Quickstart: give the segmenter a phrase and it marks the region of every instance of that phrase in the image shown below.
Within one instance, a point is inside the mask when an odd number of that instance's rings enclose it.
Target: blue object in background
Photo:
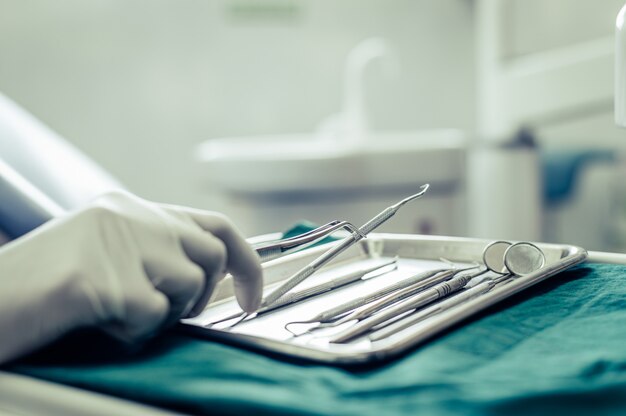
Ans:
[[[607,150],[560,150],[556,151],[541,151],[541,157],[543,172],[544,196],[544,204],[551,205],[557,204],[570,198],[576,187],[577,181],[586,167],[595,163],[611,163],[615,161],[615,155],[613,151]]]

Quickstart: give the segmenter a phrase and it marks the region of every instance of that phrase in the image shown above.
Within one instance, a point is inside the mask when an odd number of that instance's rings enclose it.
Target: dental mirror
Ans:
[[[483,264],[490,270],[499,274],[506,274],[510,272],[505,263],[505,254],[511,246],[511,243],[504,241],[494,241],[485,247],[483,254]]]
[[[516,275],[522,276],[530,274],[542,268],[545,264],[545,256],[541,249],[531,243],[525,242],[522,242],[511,245],[504,254],[504,259],[505,267],[512,273]]]

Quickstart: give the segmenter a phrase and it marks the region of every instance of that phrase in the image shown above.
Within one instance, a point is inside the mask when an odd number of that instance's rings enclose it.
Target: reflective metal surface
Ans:
[[[291,306],[278,309],[267,316],[262,315],[231,328],[229,322],[209,328],[204,325],[241,311],[234,300],[231,281],[225,281],[219,288],[216,301],[198,317],[184,321],[185,330],[201,336],[261,351],[267,351],[308,360],[347,365],[387,359],[412,348],[452,325],[510,296],[586,259],[586,251],[578,247],[553,244],[536,244],[545,256],[545,264],[539,270],[511,279],[503,275],[506,283],[498,284],[481,294],[490,284],[476,283],[475,296],[462,295],[470,290],[469,285],[457,294],[431,304],[437,311],[392,334],[379,339],[362,336],[343,343],[330,343],[330,339],[354,324],[349,322],[330,328],[324,328],[296,337],[284,328],[287,322],[308,320],[323,311],[357,298],[378,292],[384,287],[404,280],[417,274],[450,266],[439,258],[446,258],[458,264],[482,263],[483,250],[491,241],[475,239],[388,234],[374,234],[342,253],[303,284],[303,289],[331,280],[339,274],[370,267],[398,256],[397,269],[303,301]],[[329,248],[322,246],[289,255],[265,264],[266,293],[270,293],[275,287]],[[441,303],[455,296],[464,296],[461,302],[444,309],[440,308]],[[526,271],[516,262],[508,265],[519,271]],[[530,268],[537,264],[530,261]]]

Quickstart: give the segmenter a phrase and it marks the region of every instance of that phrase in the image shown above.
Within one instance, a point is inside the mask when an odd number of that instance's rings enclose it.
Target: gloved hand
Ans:
[[[155,204],[126,193],[111,193],[100,198],[85,208],[49,222],[30,233],[0,248],[0,363],[43,345],[78,327],[99,325],[118,338],[128,341],[136,341],[152,334],[161,327],[186,316],[194,316],[201,312],[208,301],[215,286],[228,272],[234,276],[236,298],[245,312],[258,309],[262,292],[262,270],[257,256],[229,220],[219,214],[180,207]]]

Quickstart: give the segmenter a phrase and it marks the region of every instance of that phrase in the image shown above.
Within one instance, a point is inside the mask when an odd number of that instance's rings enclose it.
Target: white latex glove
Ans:
[[[69,331],[81,327],[98,325],[118,338],[131,342],[150,336],[163,326],[177,321],[180,317],[198,315],[207,303],[215,286],[228,271],[234,276],[236,299],[245,311],[254,311],[259,307],[262,291],[262,270],[257,256],[229,220],[219,214],[180,207],[155,204],[125,193],[111,193],[100,198],[86,208],[49,222],[30,233],[0,248],[0,363],[31,351],[58,338]]]

